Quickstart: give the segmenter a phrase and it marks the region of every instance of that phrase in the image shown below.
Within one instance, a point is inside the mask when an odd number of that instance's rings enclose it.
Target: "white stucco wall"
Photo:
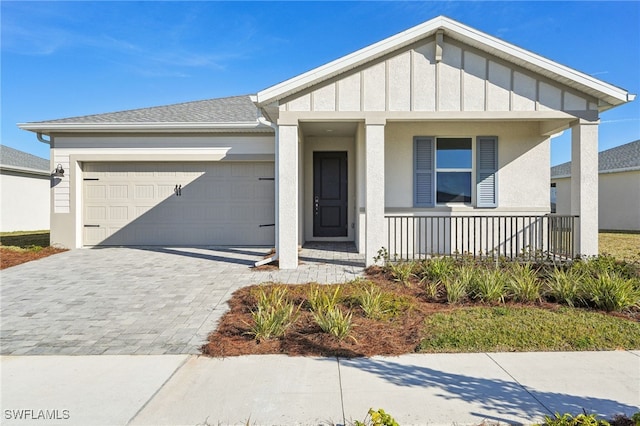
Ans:
[[[464,206],[459,204],[418,210],[423,213],[453,211],[482,214],[482,212],[495,213],[531,213],[542,214],[550,212],[549,193],[550,179],[541,171],[548,170],[550,162],[550,150],[549,139],[539,135],[538,123],[514,122],[469,122],[465,123],[388,123],[385,129],[385,180],[386,208],[387,212],[399,212],[413,207],[413,141],[415,136],[456,137],[471,137],[475,146],[475,136],[498,136],[498,207],[489,209],[475,209],[471,206]],[[475,202],[475,192],[471,199]],[[473,162],[475,166],[475,148]],[[475,182],[475,174],[471,181]]]
[[[0,232],[21,231],[48,230],[50,226],[49,215],[50,177],[29,175],[20,173],[10,173],[0,172]]]
[[[556,184],[556,214],[561,215],[571,215],[571,185],[570,178],[566,178],[558,179],[553,179],[550,181]]]
[[[599,229],[608,230],[627,230],[640,231],[640,170],[634,171],[615,173],[601,173],[599,176]]]
[[[640,231],[640,170],[633,171],[610,173],[599,173],[599,201],[598,210],[599,220],[598,229],[603,230],[623,230]],[[551,179],[556,184],[557,192],[557,214],[570,214],[571,208],[571,197],[570,178]]]

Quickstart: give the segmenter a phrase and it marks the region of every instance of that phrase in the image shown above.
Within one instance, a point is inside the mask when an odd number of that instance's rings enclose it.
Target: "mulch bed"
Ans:
[[[4,269],[24,263],[53,255],[68,250],[52,247],[46,247],[38,251],[31,250],[23,251],[19,251],[0,246],[0,269]]]
[[[259,354],[286,354],[292,356],[313,356],[368,357],[376,355],[394,356],[409,353],[414,353],[421,340],[421,334],[425,316],[440,312],[447,312],[467,306],[475,306],[477,303],[459,304],[453,306],[443,302],[434,302],[428,299],[418,282],[409,287],[391,280],[378,267],[368,268],[367,279],[386,291],[405,297],[410,301],[411,308],[394,318],[379,321],[366,318],[360,307],[352,308],[354,324],[350,336],[342,340],[322,331],[315,322],[310,311],[303,306],[300,310],[298,319],[287,331],[284,337],[257,342],[250,333],[252,321],[251,310],[256,307],[255,286],[241,288],[234,293],[229,301],[229,310],[220,321],[217,329],[210,334],[207,343],[201,348],[204,355],[219,357]],[[286,285],[296,304],[301,305],[311,284],[302,285]],[[633,321],[640,321],[640,312],[610,314],[623,317]],[[560,308],[556,303],[540,302],[534,306],[546,309],[554,310]],[[509,303],[510,306],[522,306],[522,304]],[[344,296],[348,297],[348,289],[344,287],[345,292]]]

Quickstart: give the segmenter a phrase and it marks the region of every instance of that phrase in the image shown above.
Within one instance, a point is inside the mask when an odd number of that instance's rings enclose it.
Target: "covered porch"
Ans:
[[[472,255],[512,257],[523,256],[565,258],[597,254],[597,120],[592,121],[547,113],[542,121],[539,114],[474,122],[449,113],[420,120],[388,120],[379,116],[320,121],[280,114],[276,143],[276,244],[281,269],[296,269],[300,256],[297,248],[319,243],[350,243],[368,266],[374,264],[379,250],[386,249],[390,256],[403,259],[422,258],[432,255],[453,255],[467,253]],[[413,198],[411,135],[435,132],[441,136],[455,133],[469,135],[486,134],[487,129],[501,129],[501,160],[496,173],[496,181],[504,182],[502,192],[496,192],[496,205],[491,208],[476,208],[477,188],[473,188],[473,204],[436,204],[432,207],[415,207]],[[549,215],[549,142],[551,135],[568,128],[572,131],[572,192],[575,197],[570,215],[562,217]],[[507,190],[507,181],[536,181],[535,185]],[[535,164],[531,169],[521,168],[528,163]],[[497,202],[498,193],[503,200]]]

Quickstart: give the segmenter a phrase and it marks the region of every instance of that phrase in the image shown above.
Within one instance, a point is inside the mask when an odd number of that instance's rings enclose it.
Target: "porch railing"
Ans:
[[[543,260],[548,258],[561,259],[573,259],[576,255],[574,240],[578,216],[547,215],[505,216],[496,215],[490,216],[412,216],[386,215],[387,234],[387,250],[390,258],[398,260],[411,260],[422,259],[437,255],[448,255],[455,256],[468,255],[495,258],[499,257],[520,258],[527,260]]]

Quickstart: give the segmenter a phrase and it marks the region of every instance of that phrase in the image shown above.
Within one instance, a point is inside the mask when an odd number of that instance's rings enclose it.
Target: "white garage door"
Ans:
[[[270,162],[235,162],[171,163],[143,162],[139,163],[85,163],[83,167],[83,211],[84,245],[154,245],[177,246],[216,245],[274,245],[274,226],[263,226],[274,224],[274,164]]]

